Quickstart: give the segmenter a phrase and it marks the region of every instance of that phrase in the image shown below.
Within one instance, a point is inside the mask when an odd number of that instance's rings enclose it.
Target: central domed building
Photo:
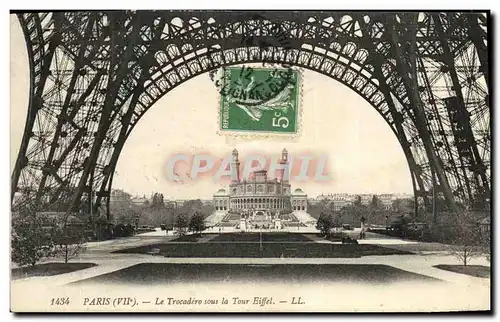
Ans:
[[[280,178],[268,178],[267,171],[263,170],[256,171],[247,179],[240,180],[239,168],[240,164],[238,157],[238,152],[235,148],[233,151],[233,159],[230,166],[237,172],[227,190],[221,189],[214,194],[214,204],[216,211],[226,211],[235,215],[239,215],[243,219],[249,219],[253,221],[265,221],[269,222],[276,219],[280,219],[281,215],[291,213],[292,211],[301,209],[306,210],[307,200],[307,196],[300,188],[295,191],[299,194],[291,193],[291,185],[282,168]],[[282,152],[280,163],[285,170],[288,163],[288,153],[285,148]]]

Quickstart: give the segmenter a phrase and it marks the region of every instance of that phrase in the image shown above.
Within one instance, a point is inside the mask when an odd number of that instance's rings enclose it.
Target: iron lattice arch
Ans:
[[[19,13],[18,17],[25,36],[30,64],[30,82],[29,105],[24,134],[12,178],[12,200],[35,202],[38,207],[88,211],[88,205],[109,214],[109,201],[114,171],[125,141],[141,118],[156,101],[175,87],[196,76],[224,66],[263,61],[300,67],[326,75],[344,84],[360,95],[377,110],[394,132],[407,158],[415,193],[429,208],[430,195],[438,195],[453,211],[462,207],[487,207],[490,196],[490,119],[487,26],[489,16],[485,13],[457,13],[289,12],[113,11],[114,12]]]

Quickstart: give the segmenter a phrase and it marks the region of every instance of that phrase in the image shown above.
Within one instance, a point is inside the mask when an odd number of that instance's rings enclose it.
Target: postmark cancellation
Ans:
[[[269,64],[254,64],[221,68],[217,73],[217,78],[214,82],[219,94],[218,119],[218,134],[234,137],[272,137],[293,138],[299,135],[301,118],[302,80],[302,73],[300,69],[288,66]]]

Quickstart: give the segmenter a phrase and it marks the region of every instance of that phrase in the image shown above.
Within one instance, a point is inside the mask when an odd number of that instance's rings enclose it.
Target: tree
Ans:
[[[481,254],[481,241],[480,230],[477,222],[470,213],[464,212],[461,216],[457,218],[455,225],[455,236],[453,243],[457,248],[451,253],[465,266],[474,258]]]
[[[120,211],[113,209],[113,217],[116,218],[116,223],[119,224],[127,225],[128,224],[135,225],[136,221],[140,214],[141,213],[139,208],[133,205],[130,205],[132,206],[122,208]]]
[[[188,216],[191,216],[197,212],[201,212],[203,208],[203,203],[198,199],[194,200],[189,200],[185,202],[182,206],[180,210]]]
[[[187,217],[185,214],[178,214],[176,217],[175,226],[177,229],[179,235],[182,236],[186,234],[186,230],[188,226],[188,222]]]
[[[415,204],[415,200],[410,198],[406,198],[404,199],[398,198],[393,201],[392,205],[392,209],[393,213],[398,214],[398,215],[402,213],[414,213],[416,205]],[[423,208],[423,206],[419,208]]]
[[[331,215],[334,211],[335,213],[335,206],[334,201],[330,201],[328,205],[328,210],[327,210]]]
[[[317,221],[316,225],[316,229],[318,229],[319,230],[321,235],[325,237],[329,235],[330,230],[334,227],[334,222],[331,214],[321,213]]]
[[[368,216],[369,214],[370,222],[375,223],[379,223],[383,222],[384,212],[381,207],[382,203],[377,195],[373,195],[370,203],[367,208],[368,212],[367,211]]]
[[[391,210],[395,212],[401,212],[403,205],[403,199],[398,198],[393,201],[391,206]]]
[[[373,195],[371,202],[371,204],[370,205],[373,210],[377,210],[380,206],[381,203],[379,197],[377,195]]]
[[[199,212],[195,212],[191,217],[189,223],[189,231],[191,231],[199,235],[205,228],[204,217],[202,213]]]
[[[367,214],[368,209],[366,206],[361,203],[361,197],[357,195],[353,203],[344,207],[343,208],[341,212],[344,222],[353,225],[359,225],[362,216]]]
[[[335,207],[334,201],[327,199],[323,199],[318,202],[319,203],[313,204],[312,204],[308,202],[308,213],[313,217],[318,219],[321,214],[322,213],[327,213],[331,214],[336,213],[334,205]]]
[[[84,222],[69,213],[60,213],[59,217],[54,220],[53,224],[55,225],[54,229],[55,235],[53,239],[55,244],[55,249],[54,256],[63,258],[66,264],[70,259],[75,257],[82,252],[86,250],[85,244],[86,240]]]
[[[151,207],[147,207],[149,208],[144,208],[141,212],[139,225],[146,225],[150,226],[159,227],[167,222],[173,222],[173,217],[172,219],[173,214],[170,210],[164,207],[157,207],[159,208]]]
[[[162,208],[165,206],[163,194],[159,193],[154,193],[152,199],[152,203],[151,201],[150,207],[155,208]]]
[[[54,247],[54,243],[52,239],[54,235],[51,230],[52,228],[50,225],[46,226],[47,220],[46,216],[39,214],[37,215],[34,211],[30,213],[13,216],[12,221],[11,257],[13,262],[21,266],[28,265],[34,266],[39,261],[44,258],[50,257],[53,255]]]
[[[132,202],[132,196],[128,193],[122,190],[112,190],[112,196],[110,202],[111,217],[115,218],[115,223],[125,225],[130,224],[135,225],[137,218],[138,214],[140,213],[141,207],[136,205]]]
[[[362,205],[362,201],[361,196],[357,195],[356,194],[355,199],[353,203],[354,206],[360,206]]]

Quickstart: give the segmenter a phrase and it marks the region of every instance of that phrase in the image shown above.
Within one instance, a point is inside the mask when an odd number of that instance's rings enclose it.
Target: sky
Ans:
[[[208,177],[178,183],[167,180],[166,163],[172,155],[178,153],[188,154],[207,153],[218,158],[226,157],[235,148],[243,155],[252,153],[277,154],[285,147],[291,154],[307,153],[326,158],[327,172],[332,180],[325,182],[303,181],[291,181],[292,189],[300,188],[312,197],[322,194],[337,193],[413,193],[408,165],[402,149],[390,128],[374,108],[360,96],[346,86],[326,76],[307,70],[302,70],[303,87],[300,110],[300,135],[292,139],[272,137],[255,139],[223,136],[218,133],[218,115],[219,93],[207,73],[196,77],[179,86],[164,96],[147,112],[136,126],[125,144],[118,162],[112,188],[122,189],[135,195],[149,195],[153,192],[162,192],[167,199],[210,199],[217,190],[226,186],[226,182],[215,182]],[[11,81],[11,148],[10,165],[14,166],[23,132],[28,103],[29,78],[27,54],[21,29],[16,18],[11,17],[11,61],[10,65]]]

